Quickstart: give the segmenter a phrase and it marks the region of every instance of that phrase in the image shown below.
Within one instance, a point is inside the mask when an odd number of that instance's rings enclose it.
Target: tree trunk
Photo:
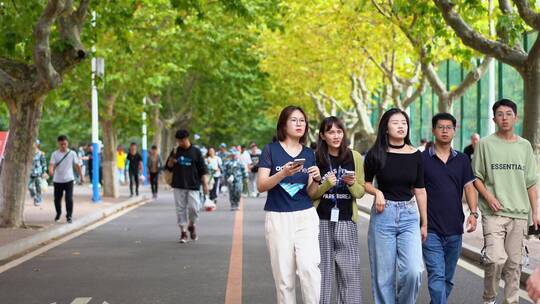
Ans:
[[[372,133],[371,134],[363,132],[358,132],[353,134],[354,142],[354,149],[362,154],[365,154],[371,147],[375,141],[376,137],[376,134]]]
[[[24,205],[32,158],[33,158],[33,144],[37,138],[39,123],[42,112],[42,107],[44,96],[35,97],[29,94],[25,94],[16,102],[14,107],[10,107],[10,117],[9,136],[6,147],[0,178],[0,208],[2,211],[2,225],[8,227],[24,227]]]
[[[448,113],[452,114],[452,104],[448,99],[448,97],[438,96],[438,112],[441,113]]]
[[[103,196],[117,198],[119,197],[119,183],[117,175],[116,162],[117,155],[116,154],[117,138],[113,120],[103,118],[101,123],[103,130],[103,157],[102,162],[103,172]]]
[[[523,137],[529,140],[538,159],[539,159],[538,155],[540,154],[540,58],[536,63],[528,66],[522,75],[524,86],[524,109],[523,132]]]
[[[161,151],[161,155],[164,162],[168,157],[173,147],[173,135],[170,128],[163,128],[162,131]]]
[[[151,120],[152,118],[151,124],[153,131],[153,136],[152,145],[154,145],[160,149],[161,149],[162,143],[162,131],[163,125],[160,119],[159,118],[159,114],[155,116],[153,114]]]
[[[117,156],[116,152],[117,142],[117,138],[116,129],[114,125],[114,112],[115,104],[118,94],[112,94],[106,97],[106,101],[101,118],[101,124],[103,131],[103,153],[102,157],[103,191],[103,196],[117,198],[119,197],[119,183],[117,175],[116,162]]]

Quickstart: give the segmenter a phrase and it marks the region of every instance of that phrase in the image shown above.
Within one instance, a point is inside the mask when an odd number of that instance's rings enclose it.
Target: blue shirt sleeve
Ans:
[[[464,186],[473,181],[477,178],[476,177],[473,172],[471,163],[469,160],[468,156],[465,155],[465,160],[463,161],[464,165],[463,176]]]
[[[259,161],[259,167],[262,168],[266,168],[270,169],[272,168],[271,149],[270,144],[267,144],[264,148]]]

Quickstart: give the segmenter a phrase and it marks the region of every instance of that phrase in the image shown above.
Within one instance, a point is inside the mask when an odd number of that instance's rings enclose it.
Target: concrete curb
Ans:
[[[480,264],[481,256],[481,249],[464,243],[462,245],[462,251],[461,256],[469,261],[482,268],[484,267]],[[528,269],[522,269],[521,276],[520,280],[522,284],[525,284],[529,277],[532,273],[532,271]],[[358,205],[358,209],[362,212],[369,214],[371,213],[371,209],[365,206]]]
[[[0,261],[6,260],[23,253],[31,249],[42,245],[50,241],[64,236],[79,230],[94,223],[120,211],[145,201],[149,199],[149,196],[133,197],[121,203],[115,204],[102,210],[88,214],[80,218],[75,219],[72,224],[65,224],[57,225],[51,228],[28,237],[0,246]]]

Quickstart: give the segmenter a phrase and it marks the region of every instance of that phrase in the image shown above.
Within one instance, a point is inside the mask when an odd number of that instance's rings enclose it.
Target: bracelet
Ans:
[[[470,215],[474,216],[477,220],[479,217],[479,213],[476,211],[472,212],[470,212]]]

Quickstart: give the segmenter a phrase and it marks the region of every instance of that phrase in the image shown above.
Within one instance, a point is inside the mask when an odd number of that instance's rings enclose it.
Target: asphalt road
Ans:
[[[0,303],[5,304],[150,304],[173,303],[224,303],[226,292],[235,212],[228,211],[225,195],[219,203],[217,211],[202,213],[198,228],[200,240],[186,244],[180,244],[171,192],[165,192],[157,201],[151,202],[18,266],[0,274]],[[259,304],[275,303],[275,291],[264,236],[264,198],[246,200],[244,204],[242,302]],[[448,303],[480,303],[483,286],[482,278],[459,266],[456,275],[456,285]],[[368,220],[360,216],[359,227],[363,279],[362,288],[363,303],[373,303],[370,291],[369,269],[366,232]],[[429,303],[425,278],[418,303]],[[298,304],[302,299],[298,290]],[[530,303],[523,300],[519,303]]]

